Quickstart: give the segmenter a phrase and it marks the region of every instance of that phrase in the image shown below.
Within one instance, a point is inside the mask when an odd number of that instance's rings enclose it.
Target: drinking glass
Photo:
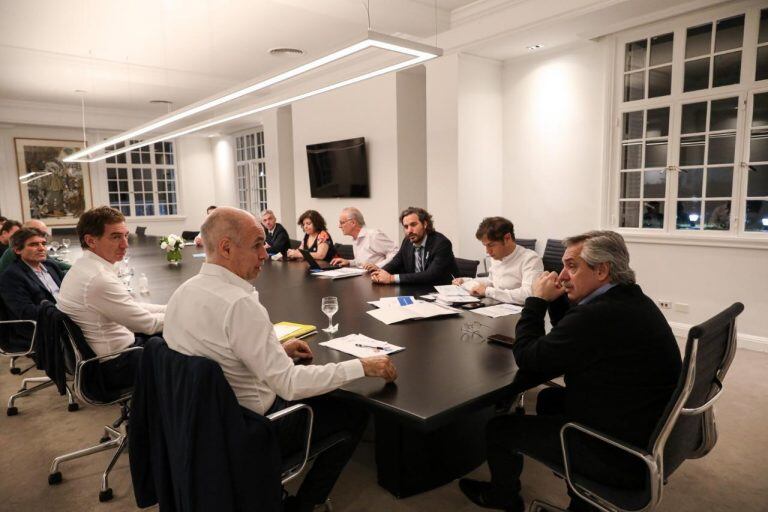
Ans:
[[[328,318],[329,322],[328,328],[323,329],[324,332],[331,333],[335,333],[338,329],[338,325],[333,326],[332,321],[332,317],[339,309],[337,297],[331,296],[322,298],[321,303],[321,309]]]
[[[63,249],[61,252],[64,253],[69,253],[68,247],[69,248],[71,242],[70,239],[66,238],[63,238],[61,242]]]
[[[52,249],[54,253],[58,254],[58,251],[61,246],[61,244],[57,241],[54,240],[49,243],[50,248]]]
[[[131,267],[124,267],[120,275],[121,279],[124,284],[129,292],[132,292],[131,282],[134,274],[134,269]]]

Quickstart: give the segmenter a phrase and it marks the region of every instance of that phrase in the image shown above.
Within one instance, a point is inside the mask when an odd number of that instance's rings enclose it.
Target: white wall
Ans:
[[[506,62],[504,68],[504,200],[503,213],[515,223],[517,236],[537,239],[540,254],[547,238],[558,238],[601,227],[601,216],[606,200],[602,191],[608,108],[606,77],[611,68],[608,50],[609,42],[586,44],[563,51],[542,54]],[[638,282],[647,294],[655,299],[687,304],[690,309],[687,313],[671,310],[663,311],[678,335],[684,334],[690,326],[705,320],[735,301],[742,301],[747,307],[739,320],[739,344],[759,350],[768,350],[768,254],[767,250],[628,242],[632,266],[637,272]]]

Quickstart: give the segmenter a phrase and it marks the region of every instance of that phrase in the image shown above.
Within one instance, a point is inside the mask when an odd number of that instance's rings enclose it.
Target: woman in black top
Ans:
[[[289,259],[301,259],[302,255],[298,250],[305,249],[312,253],[313,257],[317,260],[322,260],[329,261],[335,257],[336,253],[332,239],[326,229],[326,222],[320,213],[314,210],[307,210],[299,217],[298,224],[304,230],[305,235],[299,249],[293,250],[289,250],[287,255]]]

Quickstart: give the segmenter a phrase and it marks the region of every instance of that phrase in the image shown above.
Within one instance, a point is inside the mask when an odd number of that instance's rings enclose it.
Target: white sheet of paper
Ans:
[[[453,303],[469,303],[478,302],[481,300],[477,297],[469,296],[447,295],[438,294],[436,297],[436,300],[441,302],[450,304]]]
[[[472,312],[492,318],[497,318],[513,314],[517,314],[521,312],[523,308],[520,306],[504,303],[506,304],[500,304],[488,307],[480,308],[472,310]]]
[[[404,350],[404,347],[391,344],[385,341],[376,340],[367,336],[359,334],[351,334],[343,337],[335,338],[325,342],[321,342],[320,345],[340,351],[354,356],[360,358],[378,355],[386,355],[395,353]]]
[[[459,314],[460,311],[450,307],[433,303],[417,301],[413,304],[407,306],[397,307],[386,307],[375,310],[366,311],[368,314],[381,321],[389,325],[395,323],[411,319],[417,319],[428,318],[445,315]]]
[[[301,328],[298,327],[285,325],[279,325],[275,324],[274,327],[278,339],[297,331]]]
[[[468,291],[461,286],[451,285],[436,285],[434,287],[437,292],[442,295],[457,296],[465,296],[469,295],[469,291]]]
[[[359,276],[367,273],[366,269],[354,268],[348,268],[344,267],[346,268],[342,268],[320,272],[313,273],[312,275],[316,277],[325,278],[335,279]]]
[[[368,314],[388,325],[410,319],[415,318],[412,312],[407,309],[408,307],[386,307],[367,311]]]

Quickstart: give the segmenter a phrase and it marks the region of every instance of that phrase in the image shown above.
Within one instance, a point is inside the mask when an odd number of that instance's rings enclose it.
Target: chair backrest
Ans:
[[[291,250],[292,249],[297,249],[301,244],[301,242],[297,240],[291,239],[289,241]]]
[[[478,260],[471,260],[457,257],[455,259],[458,270],[458,274],[454,277],[468,277],[472,278],[476,277],[477,273],[477,269],[479,265],[480,261]]]
[[[548,239],[542,257],[544,269],[546,271],[553,271],[559,273],[561,272],[563,268],[562,257],[565,251],[565,248],[562,244],[562,240]]]
[[[705,322],[691,328],[688,335],[683,363],[683,370],[675,392],[649,443],[649,451],[659,458],[663,454],[664,476],[670,476],[686,459],[702,457],[712,449],[717,439],[712,405],[721,395],[724,389],[723,380],[735,355],[736,345],[736,318],[744,309],[743,304],[737,302]]]
[[[136,229],[136,235],[139,236],[145,236],[146,234],[147,227],[145,226],[137,226]]]
[[[181,237],[186,241],[194,241],[195,238],[199,235],[199,231],[185,230],[186,231],[182,231]]]
[[[336,243],[335,248],[337,255],[342,258],[350,260],[354,259],[354,255],[353,246],[350,244],[344,244]]]
[[[519,245],[523,246],[523,247],[531,250],[536,251],[536,239],[526,239],[516,238],[515,241],[517,245]]]

